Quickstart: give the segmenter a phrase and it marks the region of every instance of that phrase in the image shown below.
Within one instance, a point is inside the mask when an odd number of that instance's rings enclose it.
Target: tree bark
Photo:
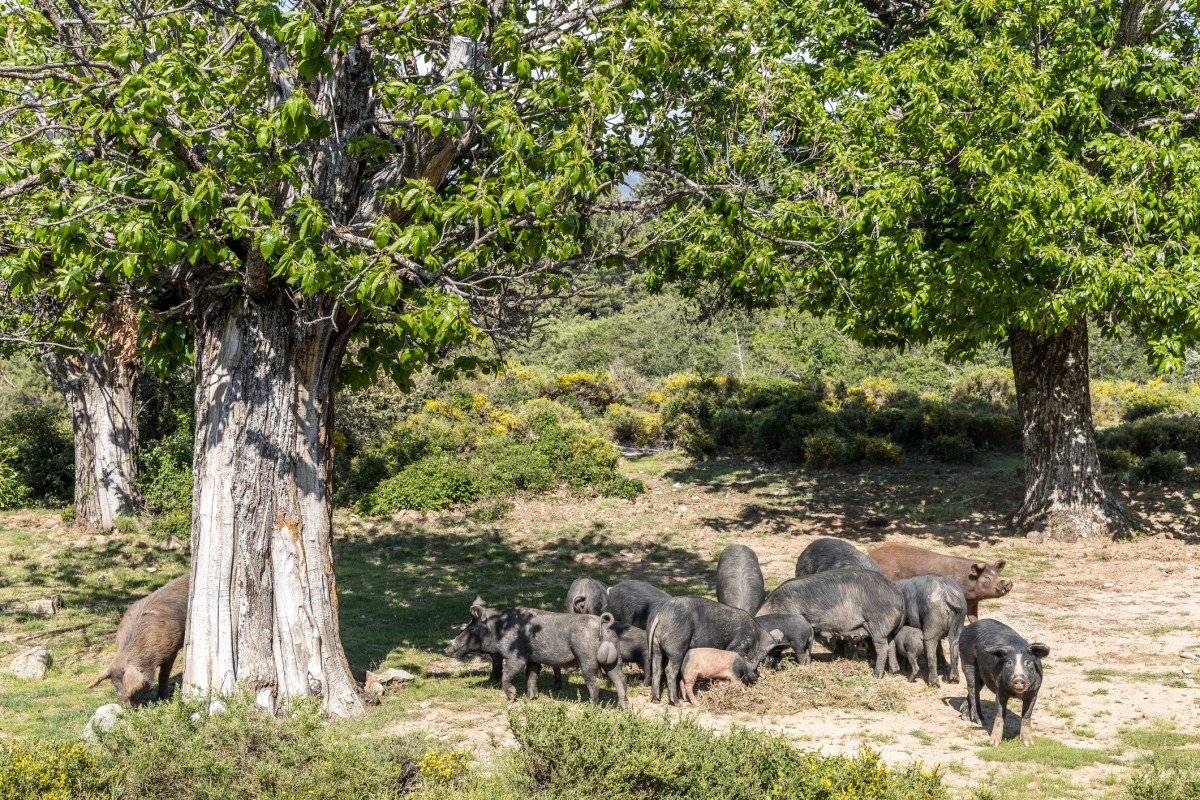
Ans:
[[[198,304],[196,331],[196,438],[193,498],[192,578],[184,658],[184,688],[205,694],[232,690],[239,685],[253,692],[259,705],[275,713],[287,697],[320,696],[328,714],[347,718],[365,713],[365,703],[351,674],[340,639],[331,546],[333,389],[349,332],[348,324],[336,325],[331,303],[321,297],[295,299],[283,291],[257,302],[231,287],[206,293]]]
[[[135,405],[137,363],[125,354],[122,347],[110,341],[100,353],[83,352],[71,353],[45,348],[39,354],[52,381],[65,398],[72,417],[75,450],[74,519],[82,527],[110,530],[118,517],[135,513],[139,504],[136,487],[139,435]]]
[[[1088,335],[1085,319],[1078,319],[1060,334],[1046,335],[1014,329],[1010,330],[1010,346],[1023,439],[1026,489],[1024,503],[1013,519],[1015,527],[1035,541],[1074,541],[1127,535],[1132,529],[1132,518],[1103,483],[1093,428],[1088,371]]]

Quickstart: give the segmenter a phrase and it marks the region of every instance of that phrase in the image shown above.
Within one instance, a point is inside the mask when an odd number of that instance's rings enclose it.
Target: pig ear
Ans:
[[[100,673],[91,684],[89,684],[87,688],[93,688],[97,686],[105,680],[111,678],[111,666]]]
[[[470,609],[470,612],[473,618],[481,621],[485,619],[487,610],[486,604],[473,604]]]
[[[1048,656],[1051,651],[1047,645],[1040,643],[1034,643],[1030,645],[1030,649],[1033,654],[1039,658],[1044,658]]]
[[[975,562],[971,565],[970,572],[970,577],[977,577],[985,571],[988,565],[983,562]]]
[[[487,605],[486,601],[482,597],[481,595],[477,595],[472,604],[472,607],[479,606],[486,607]]]
[[[995,562],[994,566],[997,572],[1002,571],[1005,567],[1006,563],[1006,559],[1001,559]]]

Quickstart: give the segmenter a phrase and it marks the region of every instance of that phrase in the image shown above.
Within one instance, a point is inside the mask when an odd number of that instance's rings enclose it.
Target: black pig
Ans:
[[[763,575],[756,555],[752,549],[744,545],[734,544],[725,548],[719,557],[718,562],[716,584],[716,594],[718,602],[754,614],[762,604],[765,596]]]
[[[588,577],[576,578],[568,589],[565,612],[570,613],[599,615],[607,611],[608,601],[608,586],[601,581]]]
[[[608,609],[616,620],[648,630],[650,615],[671,596],[644,581],[634,580],[624,580],[611,587],[608,592]]]
[[[513,679],[526,668],[526,691],[530,700],[537,697],[537,678],[542,665],[558,667],[578,667],[588,688],[591,702],[599,700],[598,672],[604,672],[617,690],[619,707],[626,708],[627,701],[617,640],[611,629],[613,618],[608,612],[600,616],[548,612],[519,608],[490,609],[480,597],[471,606],[472,619],[444,651],[447,656],[458,657],[477,652],[501,655],[505,661],[500,683],[510,701],[516,698],[517,692]]]
[[[794,577],[802,577],[836,569],[853,569],[880,572],[880,567],[874,560],[847,542],[833,538],[818,538],[808,545],[797,559]]]
[[[782,641],[791,647],[797,663],[806,666],[811,660],[811,650],[814,639],[813,628],[803,616],[792,614],[770,614],[757,617],[754,620],[769,632],[777,632]],[[779,661],[780,651],[774,651],[764,659],[764,666],[775,667]]]
[[[1039,643],[1030,644],[1011,628],[995,620],[983,619],[967,627],[960,639],[962,669],[966,684],[967,696],[961,715],[973,723],[984,724],[979,694],[984,685],[996,693],[996,710],[991,733],[991,741],[994,746],[1002,741],[1007,704],[1010,698],[1016,697],[1022,700],[1020,735],[1024,746],[1032,745],[1031,716],[1042,681],[1043,671],[1041,659],[1049,656],[1049,647]]]
[[[929,686],[939,686],[938,667],[942,660],[934,657],[941,654],[941,639],[947,636],[950,653],[949,674],[947,680],[952,683],[958,683],[959,641],[965,621],[967,602],[964,592],[954,578],[933,574],[927,574],[905,579],[896,584],[904,599],[905,607],[905,624],[921,630],[926,660],[928,665],[927,682]]]
[[[869,638],[875,653],[874,677],[881,678],[887,659],[890,640],[904,622],[904,601],[898,590],[877,571],[836,569],[786,581],[774,590],[760,609],[757,616],[772,614],[800,614],[810,623],[815,633],[853,641]]]
[[[744,656],[750,663],[759,664],[771,652],[784,646],[779,637],[762,628],[748,613],[704,598],[690,597],[676,597],[664,602],[655,615],[648,633],[652,677],[651,694],[655,702],[660,701],[664,670],[666,676],[669,704],[676,705],[679,701],[679,678],[684,658],[688,650],[701,647],[732,651]]]

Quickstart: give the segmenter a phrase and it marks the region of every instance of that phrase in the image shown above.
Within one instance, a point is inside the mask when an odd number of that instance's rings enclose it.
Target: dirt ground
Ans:
[[[692,552],[709,571],[722,547],[736,541],[752,546],[759,557],[769,589],[792,575],[797,554],[818,535],[837,535],[867,549],[882,541],[901,541],[955,554],[1008,559],[1006,573],[1016,584],[1008,598],[983,602],[980,611],[1051,647],[1034,721],[1035,747],[1026,751],[1012,738],[995,751],[987,745],[987,731],[960,719],[958,710],[965,694],[962,683],[933,688],[889,675],[907,701],[903,711],[874,711],[863,708],[820,708],[793,715],[709,712],[688,705],[664,713],[695,716],[718,731],[737,724],[781,734],[805,748],[852,755],[869,746],[893,764],[940,765],[948,783],[962,787],[988,782],[1015,797],[1120,796],[1119,780],[1152,754],[1129,736],[1132,731],[1173,731],[1187,748],[1199,740],[1200,712],[1200,532],[1194,513],[1196,494],[1132,499],[1137,511],[1159,522],[1153,535],[1129,542],[1032,545],[1010,534],[1003,514],[1020,486],[1011,474],[988,470],[920,470],[903,474],[855,474],[816,479],[735,464],[709,469],[683,468],[666,456],[630,465],[626,471],[647,481],[648,494],[634,501],[552,499],[519,503],[502,525],[505,536],[535,540],[546,531],[574,528],[597,531],[616,559],[577,554],[578,573],[611,579],[642,577],[668,589],[681,578],[679,563],[655,564],[642,556],[664,543]],[[483,760],[511,743],[503,710],[447,708],[434,697],[416,704],[414,716],[389,726],[389,732],[421,730],[465,742]],[[637,680],[630,680],[630,700],[636,713],[664,714]],[[486,670],[485,662],[445,662],[446,671]],[[1011,704],[1005,736],[1016,736],[1020,703]],[[991,720],[990,693],[984,692],[985,719]]]

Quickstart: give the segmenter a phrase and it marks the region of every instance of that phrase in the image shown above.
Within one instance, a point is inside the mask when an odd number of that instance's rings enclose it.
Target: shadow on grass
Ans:
[[[757,530],[767,534],[821,534],[852,540],[866,546],[886,540],[889,534],[897,532],[930,538],[941,546],[994,544],[1013,535],[1006,519],[1020,504],[1024,487],[1017,469],[1019,455],[999,453],[987,455],[978,465],[952,466],[914,459],[898,464],[829,469],[802,469],[780,466],[762,467],[744,459],[715,459],[664,472],[663,477],[709,492],[747,492],[754,498],[730,514],[701,519],[706,526],[724,534]]]
[[[558,611],[564,609],[566,590],[573,579],[587,574],[611,584],[629,577],[649,579],[673,594],[705,588],[716,566],[698,563],[694,552],[657,542],[636,546],[612,541],[603,522],[591,523],[582,535],[563,534],[552,539],[515,541],[498,528],[485,527],[469,529],[439,520],[426,522],[382,522],[337,539],[334,544],[342,641],[354,672],[380,664],[397,648],[412,648],[439,656],[459,625],[469,620],[468,608],[478,593],[493,607],[522,606]]]

